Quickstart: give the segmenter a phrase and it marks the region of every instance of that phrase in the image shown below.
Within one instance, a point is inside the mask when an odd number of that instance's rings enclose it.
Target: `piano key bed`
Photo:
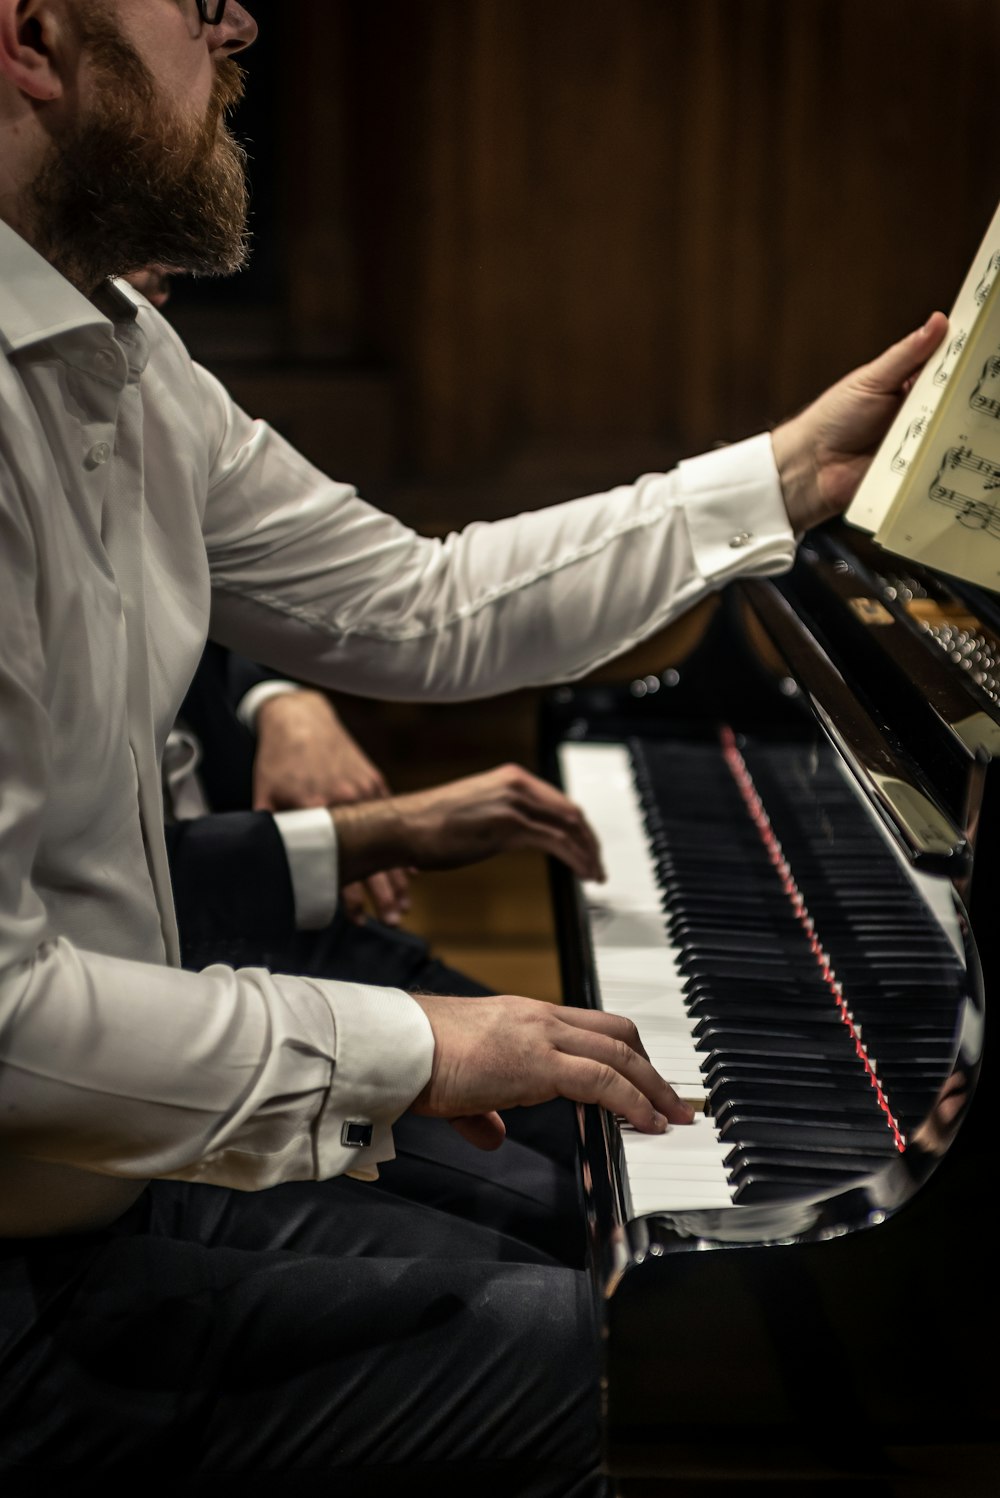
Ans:
[[[715,739],[636,739],[626,743],[564,742],[558,750],[562,784],[589,816],[602,843],[608,881],[584,887],[601,1007],[634,1018],[652,1061],[680,1094],[702,1109],[692,1127],[674,1126],[663,1136],[647,1136],[620,1125],[627,1216],[766,1203],[835,1190],[906,1150],[907,1133],[925,1118],[954,1058],[955,1022],[967,981],[949,882],[916,872],[905,863],[832,748],[736,735],[724,726]]]

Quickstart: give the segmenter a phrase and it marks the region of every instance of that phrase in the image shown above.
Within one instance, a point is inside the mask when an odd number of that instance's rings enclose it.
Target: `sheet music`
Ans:
[[[913,544],[934,549],[934,565],[948,569],[935,550],[954,518],[943,524],[944,510],[934,511],[930,491],[950,449],[975,446],[973,432],[980,443],[981,456],[1000,462],[1000,422],[989,404],[1000,399],[1000,291],[995,290],[1000,276],[1000,211],[998,207],[949,314],[949,331],[944,343],[921,372],[880,447],[845,517],[849,522],[877,534],[878,541],[914,557]],[[900,530],[891,511],[896,503],[907,510],[907,525]],[[956,539],[957,549],[969,551],[968,525]],[[888,520],[897,539],[891,542],[879,530]],[[972,387],[956,399],[952,384],[966,385],[971,377]],[[988,417],[986,433],[977,423],[977,417]],[[983,347],[992,324],[992,347]],[[911,503],[918,514],[909,515]]]
[[[977,325],[960,366],[948,376],[952,386],[948,400],[939,409],[937,418],[910,456],[905,472],[906,488],[877,531],[877,541],[889,549],[993,589],[1000,586],[1000,290],[990,292],[985,318]]]

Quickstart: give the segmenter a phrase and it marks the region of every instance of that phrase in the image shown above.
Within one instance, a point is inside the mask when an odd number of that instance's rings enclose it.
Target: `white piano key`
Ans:
[[[729,1147],[719,1139],[712,1119],[705,1115],[698,1115],[691,1124],[670,1124],[664,1134],[651,1134],[643,1133],[626,1125],[621,1132],[634,1144],[633,1157],[639,1162],[650,1159],[657,1160],[665,1158],[666,1152],[688,1158],[696,1158],[710,1155],[721,1157],[728,1152]]]

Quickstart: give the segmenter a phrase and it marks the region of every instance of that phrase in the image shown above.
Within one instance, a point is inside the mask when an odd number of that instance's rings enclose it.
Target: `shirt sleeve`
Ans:
[[[274,819],[285,849],[294,899],[296,928],[304,931],[324,929],[333,920],[338,901],[338,869],[336,832],[333,819],[327,807],[317,807],[276,812]]]
[[[285,850],[294,899],[296,929],[306,931],[323,929],[333,920],[338,902],[337,850],[336,833],[332,817],[324,807],[277,812],[274,819]],[[301,691],[300,685],[292,681],[273,679],[260,682],[243,695],[236,707],[237,717],[251,733],[255,733],[257,714],[264,703],[275,697]]]
[[[213,635],[293,676],[364,695],[424,701],[469,698],[581,676],[666,624],[709,592],[738,576],[774,574],[790,567],[795,549],[768,435],[690,460],[668,474],[648,474],[632,485],[489,524],[474,523],[442,540],[425,538],[364,502],[350,486],[322,476],[265,424],[249,420],[211,376],[199,370],[214,457],[204,526],[213,584]]]
[[[279,696],[299,692],[302,688],[295,682],[278,679],[260,681],[242,696],[236,707],[236,715],[238,719],[249,732],[255,734],[257,717],[261,707],[268,701]]]
[[[96,1173],[138,1179],[168,1176],[248,1189],[349,1171],[365,1173],[392,1154],[391,1125],[429,1079],[433,1054],[433,1034],[421,1007],[401,991],[217,967],[195,974],[91,951],[54,928],[33,877],[52,780],[53,729],[45,707],[45,664],[37,607],[35,539],[15,500],[0,505],[0,593],[5,646],[0,655],[0,1056],[0,1149],[14,1156],[74,1166]],[[372,1124],[371,1144],[360,1149],[345,1144],[344,1125],[350,1122]]]

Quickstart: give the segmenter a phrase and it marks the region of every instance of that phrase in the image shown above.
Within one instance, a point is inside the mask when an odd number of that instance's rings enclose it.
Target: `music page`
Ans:
[[[983,456],[972,444],[972,427],[980,437],[1000,437],[1000,418],[992,406],[1000,397],[1000,290],[994,294],[1000,275],[1000,211],[998,207],[949,315],[949,331],[943,344],[921,372],[880,447],[845,517],[849,522],[874,533],[881,543],[915,556],[909,546],[935,546],[940,535],[952,539],[933,506],[941,507],[943,491],[949,487],[964,493],[959,484],[948,486],[949,473],[938,479],[943,465],[959,459],[947,456],[960,450]],[[890,543],[882,531],[891,524],[894,540]],[[924,555],[924,559],[944,568],[944,561]],[[968,524],[959,523],[968,544]],[[948,525],[953,524],[959,512],[953,509]],[[904,509],[907,521],[899,523]]]

